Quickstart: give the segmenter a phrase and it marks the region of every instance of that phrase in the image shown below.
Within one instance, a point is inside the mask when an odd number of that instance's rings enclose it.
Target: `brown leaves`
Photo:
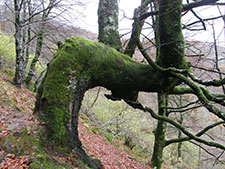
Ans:
[[[18,157],[17,159],[15,154],[7,154],[2,162],[1,164],[0,162],[0,168],[3,169],[27,169],[30,167],[27,165],[29,161],[28,157],[24,156],[22,156]]]
[[[79,136],[83,144],[85,149],[89,155],[93,155],[97,157],[100,160],[104,167],[104,169],[119,169],[123,168],[136,169],[149,169],[151,168],[147,165],[137,160],[136,159],[133,155],[123,150],[122,146],[122,144],[120,148],[116,148],[115,145],[111,144],[107,144],[106,138],[104,136],[97,132],[93,135],[90,133],[88,131],[81,121],[79,121]]]
[[[7,135],[15,132],[25,128],[29,129],[28,133],[32,135],[36,132],[29,128],[29,126],[34,125],[38,125],[42,126],[46,123],[35,121],[32,115],[35,99],[35,97],[32,92],[23,87],[20,89],[17,88],[10,83],[11,79],[10,79],[0,72],[0,145],[1,143],[1,138]],[[80,138],[83,143],[88,154],[96,156],[100,160],[104,167],[104,169],[119,169],[123,168],[136,169],[147,169],[151,167],[139,161],[131,154],[124,151],[123,148],[117,148],[112,144],[107,144],[107,139],[102,135],[94,130],[93,131],[94,134],[91,134],[88,130],[80,120],[79,124],[79,128]],[[18,157],[14,154],[7,154],[3,160],[0,164],[0,169],[28,169],[29,158],[26,156],[22,156]],[[55,157],[56,161],[66,162],[75,168],[78,167],[79,169],[79,161],[74,161],[75,157],[63,157]],[[5,152],[3,150],[0,150],[0,158]]]

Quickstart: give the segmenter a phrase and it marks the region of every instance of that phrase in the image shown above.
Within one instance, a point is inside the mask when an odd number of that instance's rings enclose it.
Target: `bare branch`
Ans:
[[[225,123],[224,121],[220,121],[218,122],[217,122],[206,127],[199,132],[194,136],[199,137],[200,137],[205,134],[205,133],[211,129],[216,127],[222,124],[225,124]],[[181,137],[183,138],[179,138],[168,140],[167,140],[164,146],[166,147],[167,146],[173,143],[184,142],[184,141],[188,141],[193,140],[189,137]]]
[[[194,8],[206,5],[215,5],[217,1],[220,1],[218,0],[200,0],[202,1],[198,1],[184,5],[183,6],[183,10],[185,11],[190,10]]]

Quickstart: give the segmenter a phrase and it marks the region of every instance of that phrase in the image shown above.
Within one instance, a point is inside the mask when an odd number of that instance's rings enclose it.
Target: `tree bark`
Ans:
[[[54,1],[50,1],[48,7],[45,9],[43,9],[42,19],[40,25],[40,29],[38,33],[37,34],[37,39],[36,46],[35,55],[31,63],[28,74],[25,80],[26,85],[29,86],[32,79],[35,74],[35,68],[38,61],[41,55],[42,48],[43,44],[45,29],[45,21],[49,16],[50,13],[54,6]]]
[[[27,42],[25,56],[26,54],[25,61],[25,67],[26,69],[29,60],[30,50],[29,51],[30,47],[31,35],[31,27],[32,26],[28,25],[27,32]],[[27,1],[28,5],[27,3],[28,9],[28,18],[29,16],[28,22],[31,23],[32,21],[32,16],[31,18],[32,12],[32,3],[31,1],[33,0],[29,0]]]
[[[118,0],[101,0],[99,1],[98,14],[98,19],[99,33],[98,37],[99,41],[112,47],[118,50],[121,50],[121,44],[120,37],[118,29]]]
[[[35,73],[35,68],[40,56],[41,56],[42,46],[43,46],[44,32],[43,30],[44,28],[43,24],[39,33],[38,33],[36,45],[35,55],[31,63],[28,74],[25,80],[25,84],[28,86],[29,86],[32,79]]]
[[[163,162],[163,153],[165,141],[165,137],[167,122],[162,120],[158,120],[158,123],[155,132],[155,138],[154,149],[152,157],[152,167],[154,168],[161,169],[161,165]],[[158,114],[161,116],[166,116],[167,112],[167,110],[166,108],[168,104],[168,97],[166,94],[162,94],[158,93]]]
[[[159,2],[159,27],[158,25],[159,30],[160,48],[160,54],[156,61],[158,65],[159,65],[165,68],[172,67],[174,67],[182,69],[188,68],[186,64],[185,58],[184,55],[184,40],[182,32],[181,21],[181,14],[182,0],[162,0],[160,1]]]
[[[80,38],[72,37],[60,45],[55,57],[48,67],[47,72],[38,90],[35,112],[38,113],[39,119],[45,122],[46,126],[46,134],[47,140],[51,141],[61,146],[66,146],[76,150],[81,157],[81,159],[87,159],[87,157],[82,149],[82,146],[78,136],[77,125],[80,105],[85,91],[96,86],[102,86],[112,91],[110,98],[117,99],[123,99],[134,102],[137,100],[131,95],[132,91],[136,91],[157,92],[174,87],[174,84],[169,82],[164,73],[158,72],[149,65],[144,65],[134,61],[128,56],[122,54],[114,49],[102,44]]]
[[[182,0],[167,0],[165,1],[154,1],[155,8],[159,10],[159,14],[156,18],[155,25],[155,35],[157,51],[156,63],[161,66],[165,68],[171,67],[182,68],[186,67],[185,63],[186,63],[184,56],[184,41],[181,26],[181,8]],[[165,137],[167,125],[167,122],[162,120],[158,120],[158,122],[155,133],[155,139],[153,155],[151,160],[153,168],[161,169],[161,166],[163,162],[163,153],[165,141]],[[167,117],[167,112],[166,108],[168,104],[168,95],[158,92],[158,114],[163,117]]]
[[[19,0],[14,0],[15,16],[15,37],[16,55],[16,66],[14,79],[13,79],[15,84],[19,87],[21,87],[22,84],[24,79],[24,63],[23,48],[22,44],[23,44],[22,32],[21,19],[21,1]]]
[[[140,21],[139,18],[142,15],[147,12],[149,8],[148,6],[150,2],[150,0],[142,0],[141,2],[141,6],[135,9],[133,19],[134,19],[132,31],[130,39],[126,48],[124,54],[129,55],[131,58],[135,52],[135,51],[137,44],[137,39],[140,39],[140,36],[144,23],[145,20]]]

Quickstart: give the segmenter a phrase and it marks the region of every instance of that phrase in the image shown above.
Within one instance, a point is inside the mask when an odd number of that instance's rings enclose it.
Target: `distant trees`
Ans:
[[[67,26],[65,25],[69,22],[61,14],[67,15],[73,6],[83,6],[83,3],[78,0],[74,1],[69,1],[65,2],[61,0],[47,0],[49,1],[41,0],[36,1],[30,0],[13,0],[15,1],[8,0],[4,0],[4,6],[8,9],[4,11],[4,17],[6,18],[4,22],[8,24],[13,23],[15,32],[16,60],[14,82],[17,86],[21,86],[25,82],[26,85],[29,86],[32,79],[35,74],[36,69],[36,65],[39,61],[39,59],[42,54],[46,39],[50,35],[47,33],[50,23],[50,19],[54,23],[63,18],[64,20],[59,27]],[[57,43],[52,41],[51,41],[51,44]],[[12,14],[14,19],[12,20],[11,16]],[[5,27],[5,23],[1,25]],[[35,48],[34,52],[31,48]],[[52,12],[53,8],[55,10]],[[30,62],[31,58],[33,60]],[[36,43],[36,45],[33,44]]]
[[[2,64],[1,51],[0,52],[0,70],[2,65]]]
[[[32,60],[27,77],[26,76],[25,83],[28,87],[35,73],[35,68],[37,61],[38,63],[39,58],[41,55],[45,33],[45,24],[48,19],[49,19],[49,15],[51,14],[51,10],[55,7],[56,7],[57,3],[56,5],[55,2],[60,3],[54,0],[50,0],[46,8],[44,4],[42,5],[43,7],[43,11],[41,16],[41,20],[39,25],[40,27],[37,33],[36,34],[37,38],[36,43],[36,47],[34,57]],[[28,38],[30,37],[30,33],[29,31],[28,33]],[[32,7],[28,7],[29,11],[30,11],[31,8]],[[29,28],[28,27],[28,32],[29,30]]]

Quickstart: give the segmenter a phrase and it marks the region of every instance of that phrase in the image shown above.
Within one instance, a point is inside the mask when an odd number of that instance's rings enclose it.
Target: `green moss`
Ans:
[[[41,128],[37,126],[33,126],[25,129],[20,132],[15,133],[2,138],[1,148],[8,153],[12,153],[17,155],[18,156],[24,156],[22,155],[28,156],[30,160],[30,164],[29,165],[31,169],[47,168],[51,168],[62,169],[66,167],[66,168],[70,168],[72,167],[68,164],[64,162],[59,162],[55,160],[53,154],[46,154],[44,146],[48,147],[45,141],[45,144],[42,143],[40,135]],[[54,147],[55,149],[54,153],[57,152],[62,155],[63,154],[68,156],[69,155],[66,150],[60,150],[60,148],[56,147]],[[38,133],[39,134],[34,134],[34,133]]]
[[[75,37],[71,37],[66,40],[60,47],[53,60],[48,67],[45,79],[41,87],[40,101],[46,99],[45,105],[42,107],[47,107],[46,113],[42,116],[41,120],[45,121],[49,130],[49,135],[55,142],[60,144],[64,144],[68,143],[68,135],[66,135],[67,127],[69,116],[68,108],[71,100],[71,93],[79,80],[80,76],[93,77],[96,79],[107,79],[107,76],[116,81],[119,73],[115,66],[122,65],[129,65],[125,62],[133,63],[129,57],[125,55],[119,53],[114,49],[108,47],[102,44],[91,41],[81,38]],[[132,66],[128,66],[127,70],[128,69]]]
[[[164,67],[173,67],[180,68],[185,69],[183,68],[188,68],[184,55],[184,40],[182,32],[181,19],[181,14],[182,0],[177,0],[176,4],[173,0],[169,0],[165,1],[160,1],[159,8],[160,6],[159,12],[160,10],[159,17],[159,23],[160,47],[160,56],[157,61],[159,65],[163,66]]]
[[[118,52],[118,51],[103,44],[94,42],[83,38],[75,37],[70,37],[58,46],[59,48],[54,58],[48,67],[46,74],[38,92],[36,109],[38,109],[37,105],[39,105],[39,117],[46,123],[47,131],[47,136],[50,140],[59,145],[67,145],[70,141],[70,112],[72,112],[71,104],[74,98],[73,94],[80,91],[82,87],[81,85],[89,85],[88,89],[96,86],[102,86],[112,91],[112,97],[136,101],[137,92],[133,91],[147,91],[156,92],[166,88],[172,85],[168,83],[168,79],[164,78],[164,74],[156,71],[149,65],[144,65],[134,61],[128,56]],[[84,80],[83,84],[80,83]]]
[[[41,147],[39,137],[37,136],[32,135],[28,134],[28,130],[26,129],[25,128],[22,132],[18,132],[3,138],[2,141],[2,147],[5,151],[16,154],[19,156],[22,155],[28,155],[33,153],[36,154],[42,153],[43,149],[39,148]]]

